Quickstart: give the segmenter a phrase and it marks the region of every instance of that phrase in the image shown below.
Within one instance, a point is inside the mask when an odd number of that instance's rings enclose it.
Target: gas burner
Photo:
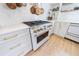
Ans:
[[[39,20],[41,21],[35,21],[23,22],[25,24],[29,26],[34,26],[41,25],[46,23],[50,23],[51,22],[43,21]]]

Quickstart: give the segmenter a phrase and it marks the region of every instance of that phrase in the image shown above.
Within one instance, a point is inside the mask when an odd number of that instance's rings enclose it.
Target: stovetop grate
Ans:
[[[47,21],[30,21],[28,22],[22,22],[25,24],[29,26],[33,26],[40,25],[47,23],[51,23]]]

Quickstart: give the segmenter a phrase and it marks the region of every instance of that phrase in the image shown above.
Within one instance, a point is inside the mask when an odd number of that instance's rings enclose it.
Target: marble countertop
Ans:
[[[6,26],[0,27],[0,35],[3,34],[9,33],[15,31],[17,31],[23,29],[28,28],[30,27],[26,25],[21,23],[17,23],[19,24],[9,25],[11,26]]]
[[[79,23],[79,20],[57,20],[57,22],[64,22],[75,23]]]

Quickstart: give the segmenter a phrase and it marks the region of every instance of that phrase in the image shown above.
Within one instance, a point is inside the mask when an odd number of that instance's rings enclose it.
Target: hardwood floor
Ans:
[[[36,51],[32,51],[28,54],[26,55],[29,56],[79,56],[79,44],[66,39],[60,37],[56,35],[51,35],[53,36],[50,36],[49,40],[44,44],[37,50]]]

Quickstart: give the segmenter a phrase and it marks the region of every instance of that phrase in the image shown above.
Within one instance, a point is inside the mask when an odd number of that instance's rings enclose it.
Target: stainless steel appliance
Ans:
[[[52,26],[52,23],[45,21],[40,21],[42,20],[38,21],[35,21],[23,22],[25,24],[29,26],[30,26],[30,33],[32,41],[33,46],[33,50],[36,50],[38,48],[48,40],[49,35],[49,31]]]

